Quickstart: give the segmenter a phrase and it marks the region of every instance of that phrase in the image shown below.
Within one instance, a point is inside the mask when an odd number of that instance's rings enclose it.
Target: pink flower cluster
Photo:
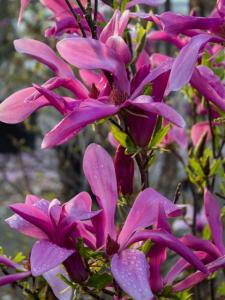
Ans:
[[[103,289],[116,299],[150,300],[169,291],[171,295],[191,288],[225,265],[225,247],[223,241],[223,229],[219,207],[210,184],[203,186],[204,194],[204,221],[210,229],[212,239],[208,240],[188,233],[178,239],[172,231],[168,218],[177,218],[182,215],[182,208],[168,199],[149,186],[145,174],[149,157],[155,149],[151,142],[160,123],[161,128],[169,128],[159,145],[165,146],[175,142],[182,148],[188,148],[187,135],[184,118],[171,106],[165,103],[165,99],[171,92],[180,90],[187,84],[193,90],[197,116],[207,115],[202,106],[201,97],[207,98],[210,108],[210,121],[199,121],[192,127],[191,138],[194,146],[201,146],[205,137],[205,143],[213,139],[213,129],[217,124],[216,120],[225,110],[225,89],[221,78],[213,71],[213,67],[223,68],[225,62],[216,60],[217,54],[224,48],[225,2],[218,0],[215,8],[210,17],[186,16],[170,12],[156,14],[137,11],[135,7],[142,4],[153,7],[164,4],[163,0],[135,0],[119,3],[110,20],[106,21],[104,15],[97,10],[99,1],[95,0],[95,8],[90,7],[90,2],[78,1],[76,6],[73,1],[55,0],[39,0],[54,14],[54,25],[45,31],[45,36],[61,38],[56,44],[57,54],[44,43],[28,38],[24,38],[14,41],[16,52],[30,56],[46,66],[53,72],[53,76],[41,85],[36,84],[16,92],[0,104],[0,121],[12,124],[22,122],[36,110],[49,106],[53,107],[61,114],[62,119],[43,139],[42,148],[49,148],[63,144],[75,137],[84,127],[103,119],[111,121],[117,129],[127,139],[109,138],[117,150],[114,163],[111,157],[100,145],[90,144],[84,153],[83,170],[92,192],[91,196],[86,192],[81,192],[69,201],[63,204],[57,199],[51,201],[29,194],[24,203],[17,203],[9,206],[15,214],[6,220],[10,227],[37,240],[31,250],[28,266],[19,265],[4,256],[0,257],[0,263],[16,270],[15,274],[5,275],[0,278],[0,286],[30,277],[43,276],[59,300],[71,300],[77,283],[89,290],[88,281],[92,273],[88,260],[83,256],[79,244],[81,240],[85,249],[99,255],[112,279]],[[120,205],[121,194],[132,194],[135,158],[141,174],[142,188],[131,206],[127,205],[125,221],[118,223],[116,218]],[[159,53],[152,53],[153,46],[156,41],[166,41],[176,47],[179,52],[175,58]],[[179,257],[167,273],[162,273],[162,265],[166,263],[168,250],[176,253]],[[21,0],[20,23],[30,0]],[[140,21],[146,25],[140,42],[138,39],[138,25]],[[212,68],[203,64],[205,50],[208,54]],[[60,87],[67,89],[71,96],[60,95]],[[160,30],[147,30],[150,22],[155,24]],[[92,210],[92,196],[96,201],[97,208]],[[129,153],[128,140],[132,143],[134,150]]]

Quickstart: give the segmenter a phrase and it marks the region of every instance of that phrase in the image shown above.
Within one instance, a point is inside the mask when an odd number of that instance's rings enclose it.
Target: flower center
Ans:
[[[89,95],[90,99],[91,98],[97,99],[99,97],[100,91],[99,90],[93,82],[92,85],[88,95]]]
[[[126,101],[128,97],[127,93],[124,92],[113,87],[109,96],[110,100],[110,102],[116,105],[120,105]]]

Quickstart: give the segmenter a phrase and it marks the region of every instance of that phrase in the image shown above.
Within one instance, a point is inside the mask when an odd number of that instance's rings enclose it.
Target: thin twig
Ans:
[[[74,17],[78,25],[83,36],[84,37],[86,37],[86,34],[84,30],[80,21],[80,15],[79,17],[75,14],[74,10],[69,1],[70,0],[65,0],[66,3],[70,11]]]

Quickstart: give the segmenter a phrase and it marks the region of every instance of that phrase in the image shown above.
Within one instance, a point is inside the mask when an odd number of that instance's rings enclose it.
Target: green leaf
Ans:
[[[22,252],[18,252],[14,258],[13,257],[13,261],[16,263],[19,263],[25,259],[26,258],[23,254]]]
[[[189,160],[189,164],[191,168],[192,168],[196,175],[199,175],[202,179],[205,176],[204,171],[203,171],[201,166],[199,162],[194,158],[190,158]]]
[[[76,245],[78,250],[80,254],[84,259],[88,259],[93,258],[100,257],[104,256],[104,252],[102,251],[94,251],[88,247],[84,245],[83,239],[82,238],[78,238],[77,240],[77,244]]]
[[[225,296],[225,282],[223,283],[222,281],[220,284],[220,287],[218,287],[218,292],[220,297],[223,296]]]
[[[104,288],[110,284],[111,284],[113,280],[111,275],[110,275],[107,273],[94,273],[90,278],[87,283],[87,285],[92,287],[98,290],[100,290]]]
[[[116,10],[117,9],[119,5],[118,0],[113,0],[113,9]]]
[[[150,142],[148,146],[149,150],[150,149],[154,148],[160,144],[168,133],[170,129],[170,125],[166,125],[166,126],[161,128],[157,131],[156,132],[153,136],[153,137]]]
[[[220,172],[221,174],[222,163],[221,159],[217,159],[219,160],[214,160],[211,165],[210,168],[210,174],[208,175],[212,176],[216,174],[214,173]],[[222,168],[222,172],[223,174],[223,170]]]
[[[147,254],[152,247],[153,246],[153,242],[151,240],[147,240],[143,245],[141,249],[144,254]]]
[[[211,238],[211,232],[210,228],[208,224],[207,223],[204,227],[203,232],[203,238],[206,240],[210,240]]]
[[[121,9],[120,8],[121,12],[125,12],[124,11],[126,7],[126,3],[127,5],[128,0],[122,0],[121,3],[121,7],[120,5]]]
[[[122,146],[126,149],[126,153],[129,154],[135,153],[138,150],[134,143],[132,142],[128,135],[117,127],[118,126],[112,125],[111,130],[112,133],[114,137],[119,143]]]

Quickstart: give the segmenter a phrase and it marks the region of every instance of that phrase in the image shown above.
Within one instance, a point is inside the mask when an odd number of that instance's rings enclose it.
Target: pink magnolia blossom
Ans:
[[[76,234],[76,227],[83,226],[79,224],[81,220],[86,220],[95,217],[100,211],[92,212],[91,209],[91,198],[87,193],[83,192],[76,196],[62,206],[59,200],[55,199],[50,202],[32,195],[28,195],[24,204],[22,203],[17,203],[9,206],[16,214],[6,220],[10,227],[24,234],[32,237],[38,240],[34,245],[31,252],[30,263],[31,261],[31,271],[33,276],[38,276],[48,271],[64,262],[66,266],[66,260],[72,255],[76,255],[74,248],[74,244],[70,237],[73,231],[74,233],[74,237],[79,236],[79,229]]]
[[[149,282],[149,275],[151,277],[148,264],[144,254],[139,250],[132,248],[127,249],[128,246],[140,241],[144,241],[150,239],[157,245],[170,248],[182,256],[197,268],[204,272],[207,272],[204,266],[194,254],[168,231],[161,228],[150,230],[145,230],[145,228],[157,223],[157,214],[161,207],[165,212],[165,216],[174,216],[178,214],[179,210],[177,206],[151,188],[147,188],[138,195],[129,213],[123,226],[119,232],[116,229],[114,221],[117,200],[118,196],[117,192],[116,177],[112,159],[103,148],[95,144],[90,144],[85,153],[83,165],[85,175],[90,185],[98,203],[102,210],[95,223],[97,243],[98,247],[103,246],[107,255],[112,256],[111,261],[111,270],[114,277],[123,290],[136,300],[143,299],[150,300],[153,296]]]
[[[145,115],[143,118],[149,119],[151,126],[147,133],[148,138],[154,127],[156,115],[160,115],[175,125],[182,127],[184,126],[184,120],[176,111],[166,104],[154,100],[159,98],[161,100],[163,96],[163,90],[159,93],[160,84],[162,77],[171,69],[171,63],[167,62],[158,68],[147,74],[143,74],[131,93],[131,84],[127,77],[124,59],[129,50],[122,38],[118,35],[110,36],[105,43],[88,38],[82,38],[76,37],[63,40],[58,43],[57,47],[62,57],[75,66],[82,69],[102,69],[112,74],[112,87],[110,87],[104,75],[100,76],[99,85],[100,91],[96,85],[88,92],[87,88],[79,81],[74,76],[72,71],[66,63],[56,56],[52,50],[42,43],[28,39],[15,41],[16,50],[34,57],[54,71],[58,76],[47,81],[42,87],[33,85],[38,92],[34,93],[34,88],[30,88],[22,90],[12,95],[3,102],[0,106],[0,120],[7,123],[16,123],[22,121],[38,108],[49,105],[54,106],[65,118],[57,125],[45,136],[42,147],[46,148],[61,144],[75,136],[83,127],[100,119],[114,115],[123,110],[132,115],[127,120],[129,127],[136,123],[132,110],[133,108],[141,110]],[[143,87],[152,81],[155,81],[155,85],[158,87],[153,99],[149,96],[142,95]],[[51,90],[59,87],[64,86],[75,94],[75,99],[60,96],[56,94]],[[131,131],[134,135],[139,136],[139,130],[136,134],[131,126]],[[105,38],[108,32],[104,32]],[[39,50],[35,50],[38,44]],[[123,21],[121,25],[124,29]],[[110,27],[107,31],[111,32]],[[24,98],[28,100],[25,103]]]

